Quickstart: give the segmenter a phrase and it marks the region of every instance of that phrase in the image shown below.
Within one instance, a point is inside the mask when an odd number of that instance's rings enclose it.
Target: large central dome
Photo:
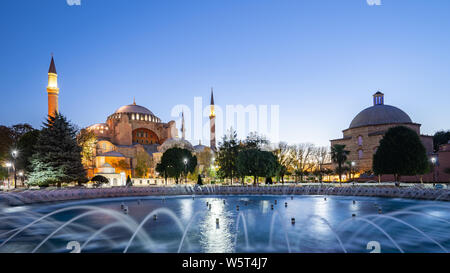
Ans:
[[[154,114],[148,109],[142,106],[134,104],[129,104],[131,105],[126,105],[121,107],[115,111],[115,114],[120,113],[135,113],[154,116]]]
[[[379,104],[368,108],[360,112],[352,121],[349,128],[354,128],[358,127],[375,125],[386,124],[399,124],[412,123],[411,119],[405,112],[398,108],[390,105]]]

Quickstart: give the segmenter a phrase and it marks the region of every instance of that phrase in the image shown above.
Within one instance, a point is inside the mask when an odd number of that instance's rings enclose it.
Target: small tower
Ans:
[[[55,113],[59,113],[58,106],[58,100],[59,90],[58,86],[57,77],[56,67],[54,62],[53,53],[52,56],[51,61],[48,73],[48,84],[47,88],[48,98],[48,116],[50,116],[54,117]]]
[[[215,117],[214,101],[213,88],[211,88],[211,93],[210,114],[209,119],[210,117],[210,148],[214,151],[216,151],[216,144],[215,125]]]
[[[373,98],[374,106],[377,105],[383,105],[384,103],[384,94],[382,92],[378,91],[373,95]]]

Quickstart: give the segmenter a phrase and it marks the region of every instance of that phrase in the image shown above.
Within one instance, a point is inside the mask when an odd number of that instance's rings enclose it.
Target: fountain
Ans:
[[[5,203],[0,206],[0,252],[125,252],[179,252],[185,249],[191,252],[221,251],[226,252],[345,252],[367,253],[376,249],[385,252],[438,252],[447,253],[450,248],[450,204],[443,201],[425,201],[421,200],[429,195],[444,200],[449,195],[422,188],[398,189],[397,194],[391,189],[349,187],[332,188],[310,186],[302,187],[250,187],[245,191],[240,191],[241,187],[199,187],[181,186],[170,188],[149,188],[144,191],[139,188],[133,190],[136,197],[123,196],[106,199],[99,198],[103,191],[49,191],[44,193],[0,194]],[[34,200],[49,200],[80,197],[91,196],[86,200],[81,200],[33,205]],[[415,198],[409,199],[368,197],[367,195],[402,194]],[[280,199],[286,209],[274,210]],[[308,196],[308,193],[317,194],[327,193],[327,196]],[[202,196],[203,192],[215,196]],[[246,209],[240,210],[243,201]],[[8,200],[18,205],[8,205]],[[27,201],[30,205],[19,205]],[[377,248],[377,241],[383,248]],[[121,194],[121,189],[113,189]],[[107,193],[114,195],[108,188]]]

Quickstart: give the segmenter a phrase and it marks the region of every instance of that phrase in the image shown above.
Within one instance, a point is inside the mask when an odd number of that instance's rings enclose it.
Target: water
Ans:
[[[278,252],[282,253],[295,252],[317,253],[330,252],[368,253],[373,251],[386,253],[443,252],[450,250],[450,204],[446,202],[362,197],[325,196],[303,196],[265,196],[187,196],[101,199],[62,203],[0,208],[0,252],[120,252],[156,252],[160,253],[195,252],[205,253]],[[122,207],[128,207],[127,214]],[[295,217],[295,225],[290,221]]]

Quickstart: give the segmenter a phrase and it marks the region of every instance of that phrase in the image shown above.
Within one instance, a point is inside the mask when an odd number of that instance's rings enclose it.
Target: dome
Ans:
[[[388,124],[399,124],[412,123],[411,118],[405,112],[398,108],[393,106],[381,104],[377,104],[362,111],[353,119],[350,125],[349,129],[358,127],[375,125]]]
[[[134,104],[129,104],[131,105],[126,105],[121,107],[115,111],[115,114],[120,113],[135,113],[154,116],[154,114],[148,109],[142,106]]]
[[[204,145],[198,144],[200,145],[197,145],[193,147],[195,151],[195,152],[200,153],[198,152],[203,152],[206,148],[210,148]]]
[[[188,150],[192,152],[194,149],[191,143],[188,141],[184,139],[178,139],[180,138],[175,139],[173,138],[169,138],[159,147],[159,151],[163,153],[169,149],[177,147],[178,148],[183,148]]]

